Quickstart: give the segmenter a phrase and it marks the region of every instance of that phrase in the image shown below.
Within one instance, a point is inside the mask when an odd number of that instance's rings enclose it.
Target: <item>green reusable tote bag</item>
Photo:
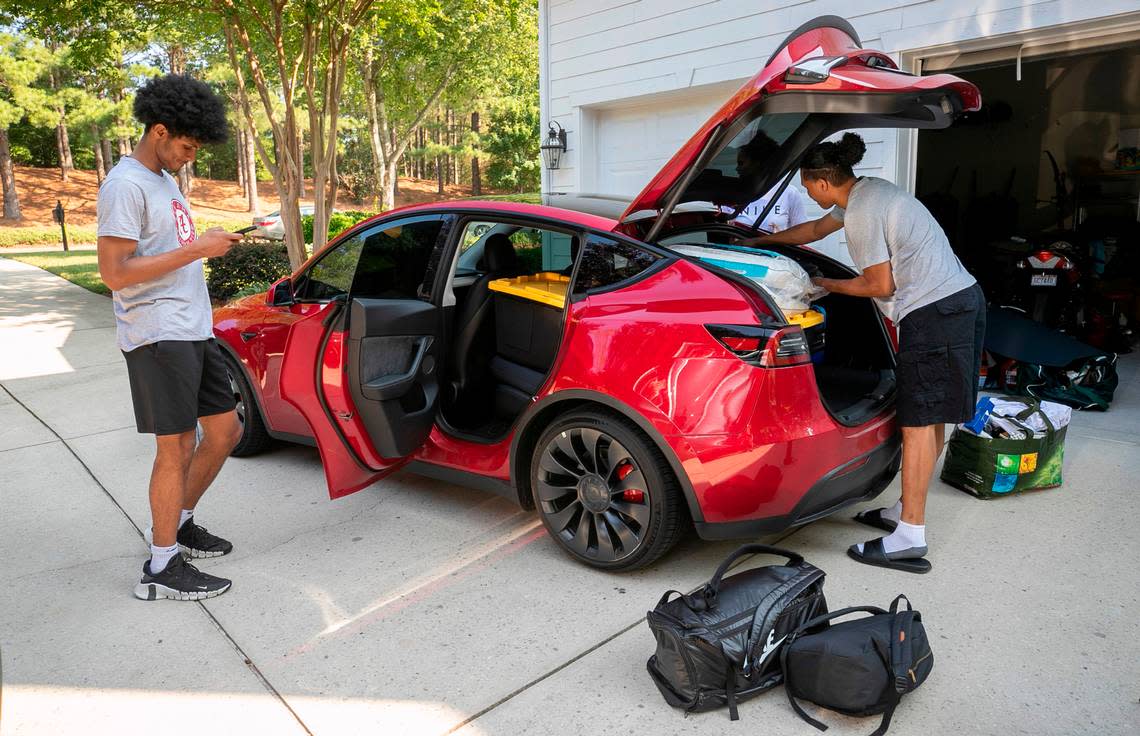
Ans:
[[[981,498],[996,498],[1026,491],[1057,487],[1061,485],[1064,442],[1067,426],[1057,430],[1035,399],[1023,399],[1029,407],[1014,418],[1027,429],[1028,439],[984,438],[955,427],[946,450],[946,456],[941,475],[941,481]],[[1023,423],[1032,415],[1040,415],[1046,428],[1044,437],[1033,438],[1033,430]]]

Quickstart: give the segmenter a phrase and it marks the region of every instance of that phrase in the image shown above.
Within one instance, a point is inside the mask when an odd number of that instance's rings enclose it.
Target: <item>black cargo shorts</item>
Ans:
[[[913,427],[947,423],[960,423],[970,420],[974,413],[978,389],[978,377],[984,338],[986,306],[981,286],[974,285],[908,313],[899,324],[899,347],[897,373],[897,418],[900,425]]]
[[[224,359],[214,339],[199,341],[166,340],[148,344],[123,353],[126,359],[138,432],[162,435],[182,433],[195,429],[198,418],[227,412],[236,408],[236,400],[230,384]]]

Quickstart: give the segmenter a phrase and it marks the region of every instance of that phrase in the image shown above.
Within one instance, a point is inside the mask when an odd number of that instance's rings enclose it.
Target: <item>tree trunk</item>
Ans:
[[[256,215],[260,214],[260,201],[258,187],[257,169],[254,133],[247,129],[243,131],[245,151],[244,159],[246,168],[245,175],[245,180],[247,184],[247,211]]]
[[[450,143],[453,147],[458,145],[459,141],[459,136],[456,123],[457,117],[455,111],[450,108],[448,110],[449,124],[448,128]],[[460,177],[459,156],[453,151],[449,156],[451,167],[451,179],[454,184],[460,185]]]
[[[62,121],[65,114],[64,108],[57,108],[60,117],[60,121],[57,126],[56,132],[61,178],[64,181],[68,181],[70,172],[73,170],[73,162],[68,132],[65,122]]]
[[[194,185],[194,179],[191,163],[187,163],[180,168],[177,176],[179,188],[184,197],[189,197]]]
[[[115,162],[114,161],[111,141],[106,138],[100,139],[100,146],[102,149],[105,169],[106,173],[109,173]]]
[[[8,129],[0,126],[0,186],[2,186],[3,202],[3,213],[4,219],[17,220],[21,218],[21,214],[18,196],[10,152]]]
[[[97,179],[97,183],[101,184],[107,173],[107,167],[103,155],[103,151],[99,135],[98,126],[92,125],[90,129],[94,143],[93,147]]]
[[[400,162],[404,159],[403,152],[406,148],[400,148],[397,140],[395,131],[390,131],[390,145],[389,150],[393,152],[392,157],[393,170],[395,175],[392,177],[394,194],[398,195],[400,190],[399,178]]]
[[[478,155],[473,155],[471,161],[471,188],[473,196],[481,196],[481,175]],[[473,133],[478,134],[480,127],[479,112],[472,112],[471,119],[471,129]]]
[[[445,175],[442,157],[438,154],[435,158],[435,170],[437,181],[437,193],[442,196],[445,192]],[[441,128],[440,117],[437,112],[436,119],[436,128],[434,137],[437,146],[442,144],[442,132]]]
[[[118,153],[120,158],[131,153],[132,147],[128,138],[124,137],[118,137]]]
[[[248,193],[246,179],[246,167],[244,158],[245,154],[245,129],[239,126],[235,143],[236,175],[237,181],[239,188],[245,197]]]
[[[365,47],[365,57],[361,66],[362,75],[365,91],[369,130],[370,151],[373,170],[373,206],[387,210],[391,207],[382,207],[381,201],[387,185],[385,178],[387,171],[387,157],[382,144],[378,104],[373,69],[373,56],[371,42]]]
[[[297,167],[300,173],[298,196],[304,199],[306,188],[305,181],[304,158],[304,132],[299,130],[297,133],[296,150],[296,154]]]
[[[398,165],[394,162],[390,162],[386,171],[385,182],[385,186],[381,193],[381,208],[386,211],[395,207],[396,184],[398,173]]]

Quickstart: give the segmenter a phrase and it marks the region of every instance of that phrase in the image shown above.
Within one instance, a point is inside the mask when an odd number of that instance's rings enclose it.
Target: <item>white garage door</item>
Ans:
[[[597,167],[597,192],[635,196],[676,152],[731,95],[733,90],[723,88],[689,93],[683,96],[673,93],[638,104],[600,110],[596,113]]]

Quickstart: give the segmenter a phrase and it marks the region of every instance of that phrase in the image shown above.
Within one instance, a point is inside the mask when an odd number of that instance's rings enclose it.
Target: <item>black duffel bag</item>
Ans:
[[[797,702],[797,698],[852,716],[883,715],[879,728],[870,736],[883,736],[902,695],[916,689],[927,677],[933,668],[933,653],[919,613],[912,609],[909,601],[901,594],[892,603],[889,611],[869,606],[847,608],[814,618],[789,635],[781,657],[785,688],[793,709],[806,721],[820,730],[826,730],[826,725],[809,717]],[[870,617],[829,625],[830,620],[856,612],[871,613]],[[898,611],[900,601],[906,601],[906,611]]]
[[[778,652],[785,638],[806,621],[828,610],[822,589],[825,573],[791,552],[759,543],[741,546],[723,561],[709,582],[690,596],[668,590],[646,619],[657,641],[656,653],[647,662],[648,672],[669,705],[691,712],[705,711],[729,705],[731,719],[738,719],[736,702],[778,685],[781,680]],[[788,558],[787,564],[754,568],[723,578],[731,563],[749,553],[765,553]]]

